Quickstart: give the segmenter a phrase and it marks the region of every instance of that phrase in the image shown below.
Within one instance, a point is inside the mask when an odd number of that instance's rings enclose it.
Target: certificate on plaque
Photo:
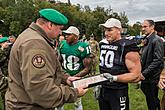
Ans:
[[[102,82],[108,81],[108,79],[107,79],[102,75],[104,74],[98,74],[100,75],[96,75],[84,78],[76,80],[72,82],[74,88],[83,87],[85,87],[86,88],[95,86],[101,83]]]

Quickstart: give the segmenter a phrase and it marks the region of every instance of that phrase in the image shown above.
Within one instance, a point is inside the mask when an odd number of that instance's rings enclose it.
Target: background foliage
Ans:
[[[31,22],[35,21],[35,19],[39,16],[38,13],[39,10],[45,8],[53,8],[59,11],[65,15],[66,15],[69,20],[69,21],[68,25],[64,28],[66,28],[71,25],[77,26],[80,30],[81,34],[86,34],[87,38],[88,38],[93,32],[96,37],[97,35],[97,40],[101,40],[103,36],[101,33],[102,33],[101,29],[99,28],[99,24],[104,23],[108,18],[113,17],[120,19],[122,23],[123,27],[128,27],[128,19],[125,13],[126,12],[118,13],[114,12],[113,9],[109,8],[110,9],[104,9],[103,7],[99,7],[99,6],[92,10],[91,10],[89,6],[86,6],[82,8],[79,4],[77,5],[73,5],[61,3],[57,3],[57,4],[44,1],[45,0],[0,0],[0,20],[4,20],[4,24],[0,24],[0,32],[4,35],[13,35],[18,36],[24,29],[28,27]]]

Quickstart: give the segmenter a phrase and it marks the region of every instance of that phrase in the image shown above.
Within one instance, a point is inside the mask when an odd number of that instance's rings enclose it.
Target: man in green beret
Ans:
[[[0,43],[2,43],[8,41],[8,37],[1,37],[0,39]]]
[[[8,87],[7,79],[8,73],[8,66],[9,56],[11,48],[11,42],[10,44],[8,40],[10,39],[7,37],[1,37],[0,40],[0,97],[1,95],[0,102],[0,110],[4,110],[5,100],[5,93]]]
[[[57,58],[56,53],[54,49],[54,41],[58,36],[61,32],[62,26],[68,23],[68,19],[64,15],[57,11],[53,9],[43,9],[39,11],[40,17],[36,21],[36,22],[31,24],[28,28],[19,35],[13,46],[11,50],[9,63],[8,67],[9,73],[9,82],[8,86],[9,88],[6,93],[5,100],[6,98],[6,109],[9,110],[48,110],[53,110],[57,107],[61,106],[67,102],[72,102],[76,101],[78,97],[83,96],[87,91],[87,89],[79,88],[74,88],[70,87],[72,81],[78,79],[78,77],[72,77],[62,71],[61,66]]]

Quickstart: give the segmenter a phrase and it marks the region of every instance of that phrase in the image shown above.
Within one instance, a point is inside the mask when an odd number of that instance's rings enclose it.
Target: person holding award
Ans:
[[[74,102],[78,99],[76,98],[83,96],[87,91],[87,89],[81,88],[74,88],[70,87],[72,81],[78,79],[78,77],[72,77],[66,74],[62,71],[61,66],[59,62],[55,48],[54,40],[58,38],[59,34],[62,32],[62,28],[68,23],[68,20],[63,14],[56,10],[51,8],[47,8],[45,9],[41,9],[38,13],[39,15],[35,22],[32,22],[27,29],[24,30],[18,37],[11,49],[8,67],[8,87],[7,91],[5,95],[5,102],[6,110],[53,110],[67,102],[69,103]]]
[[[91,67],[90,48],[88,43],[83,42],[79,41],[79,35],[80,33],[78,29],[74,26],[70,26],[68,29],[63,31],[64,35],[65,33],[65,39],[67,40],[63,40],[61,41],[59,46],[60,60],[62,62],[62,66],[65,72],[71,75],[71,76],[82,77],[88,74],[89,74]],[[74,103],[75,109],[76,110],[83,110],[83,108],[81,102],[81,98],[80,98]],[[62,107],[57,110],[63,110],[63,107]]]
[[[105,78],[109,79],[109,81],[103,83],[101,89],[99,97],[99,104],[100,110],[129,110],[129,106],[128,87],[128,83],[131,82],[136,82],[140,80],[143,80],[144,78],[141,73],[141,66],[139,52],[138,54],[139,49],[134,41],[122,38],[121,37],[122,28],[121,23],[118,19],[113,18],[109,18],[104,24],[100,24],[101,28],[102,26],[104,30],[105,39],[104,39],[99,43],[100,49],[100,62],[99,69],[100,67],[100,72]]]

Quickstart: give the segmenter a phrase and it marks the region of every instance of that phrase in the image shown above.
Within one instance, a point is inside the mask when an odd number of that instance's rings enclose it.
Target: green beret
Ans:
[[[8,37],[4,37],[0,38],[0,43],[2,43],[8,41]]]
[[[48,21],[52,21],[50,22],[61,25],[66,25],[68,23],[68,19],[61,13],[54,9],[43,9],[39,11],[40,17],[42,17],[48,20]]]

